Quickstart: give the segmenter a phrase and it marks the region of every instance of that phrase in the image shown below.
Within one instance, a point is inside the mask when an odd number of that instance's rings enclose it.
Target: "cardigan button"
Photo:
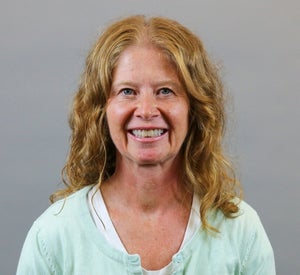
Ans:
[[[174,260],[175,260],[176,263],[181,263],[183,261],[183,257],[180,253],[179,255],[176,255]]]
[[[135,255],[130,255],[129,260],[130,263],[135,264],[139,264],[140,263],[140,259],[139,256]]]

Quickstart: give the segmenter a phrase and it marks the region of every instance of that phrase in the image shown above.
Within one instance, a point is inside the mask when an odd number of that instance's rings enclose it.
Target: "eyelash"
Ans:
[[[168,88],[162,88],[157,92],[163,95],[170,95],[168,94],[172,93],[174,92],[170,89]],[[164,93],[166,91],[169,93]]]
[[[135,93],[133,89],[127,88],[125,88],[120,91],[120,92],[122,95],[129,96],[134,94]],[[128,92],[129,90],[130,94],[125,93]]]
[[[174,93],[171,89],[167,88],[162,88],[157,91],[157,95],[161,95],[166,96],[171,94],[175,94]],[[125,96],[130,96],[135,94],[135,91],[133,89],[129,88],[125,88],[121,90],[120,93],[121,94]]]

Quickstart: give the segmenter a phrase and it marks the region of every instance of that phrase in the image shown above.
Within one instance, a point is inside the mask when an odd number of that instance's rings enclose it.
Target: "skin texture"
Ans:
[[[179,80],[175,69],[165,56],[160,50],[150,46],[131,46],[122,53],[117,66],[114,71],[111,95],[107,107],[107,118],[111,136],[119,154],[118,159],[124,161],[131,161],[138,165],[148,164],[155,165],[160,165],[167,161],[173,160],[177,155],[186,135],[188,126],[188,104],[185,92]],[[136,137],[130,132],[135,129],[161,129],[165,131],[163,135],[153,138],[142,138]]]
[[[111,94],[107,106],[107,120],[111,137],[117,149],[116,171],[109,181],[102,184],[101,189],[103,197],[114,225],[128,253],[138,253],[141,257],[143,267],[151,270],[160,269],[169,263],[174,255],[180,248],[188,221],[191,206],[192,196],[184,187],[181,181],[180,168],[181,158],[180,149],[185,139],[188,128],[188,116],[189,106],[186,93],[180,81],[175,68],[161,50],[149,44],[130,46],[121,54],[113,74]],[[146,137],[136,130],[152,130],[156,128],[157,132],[144,132]]]
[[[211,209],[221,210],[226,217],[234,218],[238,212],[238,202],[231,200],[241,195],[239,185],[229,160],[225,156],[222,149],[222,142],[225,126],[224,99],[222,82],[218,75],[218,67],[210,61],[200,39],[189,30],[177,22],[163,17],[148,17],[137,15],[116,22],[106,29],[89,52],[79,87],[74,99],[69,120],[71,131],[70,152],[62,173],[65,189],[56,191],[51,197],[52,202],[65,197],[86,186],[96,185],[100,188],[110,215],[120,237],[129,253],[139,253],[142,258],[142,265],[151,269],[163,266],[179,248],[187,224],[193,192],[201,201],[199,212],[203,231],[218,231],[209,224],[208,215]],[[160,252],[165,257],[156,257]]]

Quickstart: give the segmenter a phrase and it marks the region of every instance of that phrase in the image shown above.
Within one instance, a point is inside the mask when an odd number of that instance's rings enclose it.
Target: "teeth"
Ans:
[[[133,130],[132,133],[135,137],[142,138],[149,138],[161,136],[164,132],[164,130],[162,129],[155,129],[151,130]]]

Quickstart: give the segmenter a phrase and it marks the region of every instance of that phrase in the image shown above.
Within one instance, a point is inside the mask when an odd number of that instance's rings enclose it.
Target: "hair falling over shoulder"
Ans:
[[[113,70],[122,51],[128,46],[140,43],[151,43],[163,51],[176,66],[189,98],[190,108],[189,119],[190,123],[188,134],[182,148],[184,159],[183,167],[184,183],[192,190],[198,194],[201,200],[201,207],[200,212],[203,228],[217,231],[207,221],[208,211],[220,209],[226,217],[233,218],[239,209],[235,199],[241,196],[241,189],[233,171],[232,166],[223,153],[222,144],[225,127],[224,95],[223,86],[216,67],[210,60],[199,38],[186,28],[177,22],[163,17],[156,17],[148,18],[139,15],[129,17],[118,21],[109,26],[101,35],[92,48],[88,55],[78,90],[75,95],[69,120],[71,130],[70,147],[69,155],[62,173],[65,188],[54,193],[50,198],[52,202],[58,199],[63,198],[88,185],[100,184],[109,178],[114,172],[116,150],[111,140],[106,120],[106,104],[110,92]]]

